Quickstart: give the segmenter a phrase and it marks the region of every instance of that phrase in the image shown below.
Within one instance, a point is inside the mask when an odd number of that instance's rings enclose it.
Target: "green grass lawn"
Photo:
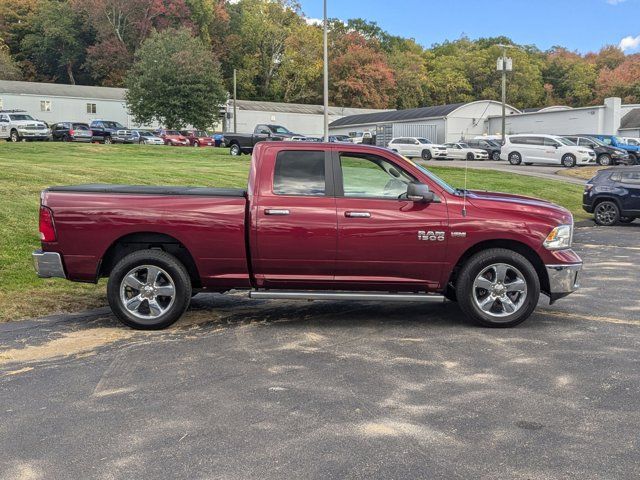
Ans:
[[[63,280],[45,280],[36,278],[31,261],[30,253],[39,246],[38,227],[39,192],[47,186],[86,183],[106,183],[184,185],[235,187],[245,187],[249,168],[249,156],[231,157],[226,149],[202,148],[181,148],[158,146],[71,144],[55,143],[25,143],[13,144],[0,142],[0,322],[60,312],[76,311],[106,304],[103,281],[97,286],[71,283]],[[581,210],[581,186],[494,171],[470,169],[467,182],[468,189],[496,190],[545,198],[568,208],[578,217],[586,217]],[[462,187],[464,182],[464,170],[438,165],[431,168],[434,172],[455,186]]]

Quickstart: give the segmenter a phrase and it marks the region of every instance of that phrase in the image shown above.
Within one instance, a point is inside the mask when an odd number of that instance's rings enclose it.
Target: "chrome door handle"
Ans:
[[[264,213],[266,214],[264,215],[289,215],[290,211],[287,209],[265,209]]]
[[[370,218],[371,214],[368,212],[348,211],[345,212],[345,217],[354,218]]]

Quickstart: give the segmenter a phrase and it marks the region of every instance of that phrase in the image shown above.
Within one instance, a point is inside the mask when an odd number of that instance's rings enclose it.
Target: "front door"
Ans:
[[[265,150],[265,155],[261,159],[263,172],[273,172],[271,176],[265,175],[260,178],[259,195],[254,201],[255,206],[251,213],[254,220],[253,234],[255,249],[252,253],[254,274],[259,287],[284,288],[320,288],[333,280],[335,271],[337,224],[331,165],[331,153],[301,148],[300,150]]]
[[[392,161],[374,154],[350,152],[346,149],[335,153],[334,160],[338,233],[336,272],[336,282],[349,289],[408,290],[422,290],[437,287],[445,255],[448,226],[446,203],[418,203],[406,199],[407,185],[418,180]]]
[[[640,214],[640,172],[634,171],[636,172],[622,172],[621,177],[620,186],[624,188],[628,193],[622,197],[622,207],[625,212],[632,215],[636,215]]]

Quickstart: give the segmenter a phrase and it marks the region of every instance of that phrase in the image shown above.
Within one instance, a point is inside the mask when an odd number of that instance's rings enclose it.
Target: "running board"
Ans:
[[[253,290],[249,292],[249,297],[253,299],[276,299],[299,300],[341,300],[364,301],[395,302],[412,302],[435,303],[444,303],[445,297],[441,295],[431,294],[412,294],[390,293],[349,292],[315,291],[289,291],[267,290]]]

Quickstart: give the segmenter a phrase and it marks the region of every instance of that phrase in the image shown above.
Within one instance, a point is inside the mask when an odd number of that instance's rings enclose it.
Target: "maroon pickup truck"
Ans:
[[[52,187],[42,191],[40,214],[41,249],[32,254],[40,277],[60,277],[79,282],[97,282],[100,277],[108,277],[108,300],[116,316],[133,328],[156,329],[171,325],[185,312],[195,291],[221,292],[245,288],[251,298],[422,302],[457,301],[464,313],[483,326],[509,327],[526,320],[535,309],[542,291],[552,302],[576,290],[582,261],[571,248],[574,221],[569,211],[548,202],[522,196],[455,189],[419,165],[383,148],[351,144],[261,142],[255,146],[247,190],[210,188],[95,185]]]

